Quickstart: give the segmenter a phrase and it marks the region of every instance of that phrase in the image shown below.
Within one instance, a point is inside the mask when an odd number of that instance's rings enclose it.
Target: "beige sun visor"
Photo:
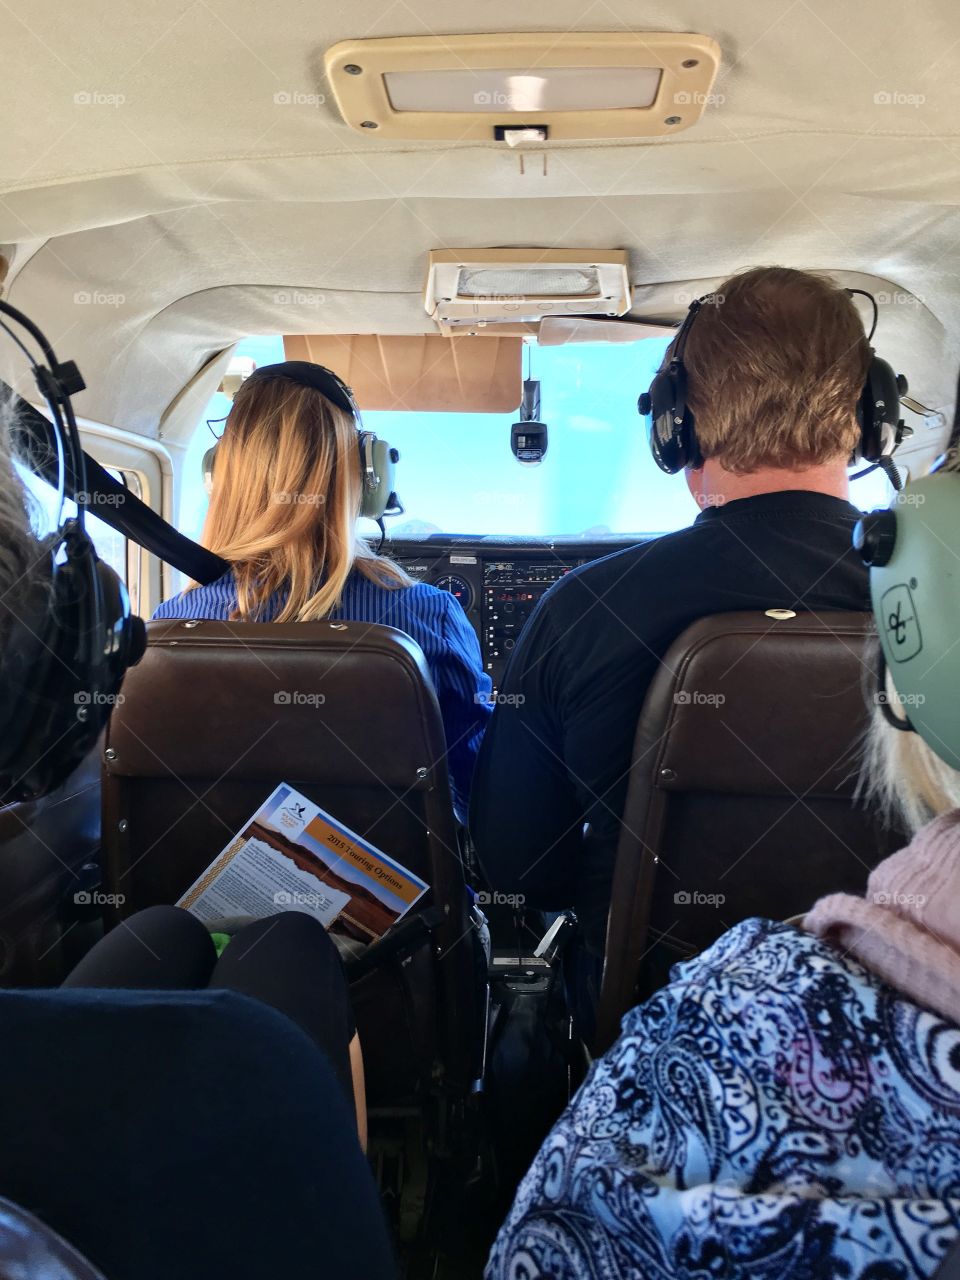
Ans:
[[[330,368],[350,386],[361,410],[478,413],[511,413],[519,406],[522,389],[522,338],[518,336],[452,337],[422,335],[292,335],[283,337],[286,359],[311,361]]]

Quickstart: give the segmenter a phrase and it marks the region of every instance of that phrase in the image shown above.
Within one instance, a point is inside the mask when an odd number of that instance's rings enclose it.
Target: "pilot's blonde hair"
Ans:
[[[215,456],[212,495],[201,539],[202,544],[231,563],[237,591],[236,620],[258,621],[269,598],[280,588],[289,592],[276,622],[324,619],[339,603],[346,583],[354,568],[369,580],[389,588],[405,587],[411,579],[391,561],[374,553],[357,533],[362,477],[354,419],[315,389],[278,377],[244,383],[237,393]]]
[[[847,292],[819,274],[775,266],[750,269],[725,281],[702,308],[690,330],[684,355],[688,403],[694,414],[697,441],[704,459],[715,458],[726,470],[742,475],[767,467],[802,470],[851,456],[859,434],[856,411],[871,352],[859,314]]]

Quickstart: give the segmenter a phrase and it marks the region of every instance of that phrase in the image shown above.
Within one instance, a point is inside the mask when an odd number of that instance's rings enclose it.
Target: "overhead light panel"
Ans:
[[[707,35],[636,32],[566,32],[366,39],[341,42],[326,52],[325,70],[343,119],[356,130],[381,137],[515,142],[662,135],[694,125],[711,99],[710,92],[720,61],[720,47]]]
[[[386,72],[383,81],[391,105],[396,112],[434,111],[503,115],[505,106],[513,112],[589,111],[649,107],[655,101],[662,75],[659,67],[605,67],[588,70],[578,67],[557,67],[529,72],[499,68],[479,73],[473,70]],[[485,86],[478,90],[478,76]]]
[[[530,249],[455,249],[432,251],[429,256],[424,306],[443,332],[476,331],[490,325],[536,323],[551,315],[621,315],[630,308],[630,291],[626,251]]]

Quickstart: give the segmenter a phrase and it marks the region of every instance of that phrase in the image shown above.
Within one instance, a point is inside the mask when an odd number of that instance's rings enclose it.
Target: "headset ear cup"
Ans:
[[[686,405],[684,372],[682,366],[677,369],[660,370],[655,376],[648,393],[650,417],[649,442],[654,461],[666,474],[677,474],[698,456],[693,429],[693,414]]]
[[[129,596],[125,583],[110,566],[97,558],[95,569],[100,593],[103,636],[103,669],[100,677],[103,691],[112,705],[120,689],[126,670],[140,661],[146,649],[146,633],[143,619],[131,613]]]
[[[876,422],[876,413],[869,368],[868,374],[858,402],[857,417],[860,433],[854,456],[853,462],[864,461],[870,463],[876,462],[881,455],[881,433]]]
[[[91,609],[85,595],[91,588],[91,578],[74,559],[55,565],[46,601],[46,623],[43,638],[44,659],[30,670],[17,705],[22,729],[18,749],[9,762],[5,762],[3,788],[12,788],[5,801],[32,799],[55,787],[71,773],[98,736],[87,728],[98,707],[89,687],[85,665],[88,655],[85,641]]]
[[[639,412],[649,411],[651,418],[649,441],[653,457],[660,469],[669,474],[676,474],[688,465],[701,466],[702,459],[696,439],[693,414],[687,403],[687,378],[683,358],[689,333],[705,299],[700,298],[692,303],[676,336],[668,349],[669,359],[656,374],[646,395],[641,397],[638,406]]]
[[[359,435],[361,471],[361,516],[379,521],[390,507],[395,485],[395,473],[394,452],[386,441],[381,440],[372,432],[364,431]]]
[[[703,465],[694,427],[694,416],[687,399],[688,382],[686,368],[681,360],[678,365],[674,374],[674,430],[677,444],[674,474],[692,465]]]
[[[79,534],[75,527],[66,532],[66,561],[55,564],[43,600],[44,633],[38,637],[42,653],[26,673],[16,712],[22,731],[13,752],[4,751],[0,766],[0,793],[16,783],[7,800],[29,799],[49,791],[65,780],[96,745],[116,702],[125,670],[141,658],[146,643],[143,620],[131,615],[126,588],[116,573],[98,558],[86,534]],[[4,679],[7,684],[11,674],[5,662]],[[17,762],[28,762],[18,770]]]
[[[874,464],[880,457],[890,453],[896,441],[896,433],[900,418],[900,392],[898,379],[890,363],[872,353],[857,409],[857,418],[860,434],[854,461],[862,460]]]
[[[375,472],[372,446],[375,436],[370,431],[359,431],[357,437],[359,454],[361,485],[360,517],[376,519],[376,515],[372,514],[376,505],[376,493],[373,483]]]

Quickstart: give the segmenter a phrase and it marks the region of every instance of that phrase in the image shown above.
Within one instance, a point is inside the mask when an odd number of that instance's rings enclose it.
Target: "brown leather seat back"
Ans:
[[[873,670],[871,615],[841,612],[776,618],[760,612],[719,615],[698,620],[672,644],[646,697],[639,723],[615,869],[600,1006],[598,1048],[616,1038],[620,1018],[637,1000],[663,984],[673,961],[700,952],[735,923],[755,915],[781,920],[802,912],[827,891],[862,892],[868,872],[896,843],[854,799]]]
[[[478,1003],[463,873],[449,791],[442,720],[423,655],[411,637],[387,627],[350,623],[242,624],[194,621],[150,623],[146,656],[126,677],[120,702],[111,718],[105,752],[103,844],[106,891],[121,896],[120,915],[154,904],[175,902],[280,782],[288,783],[432,885],[423,907],[439,907],[443,916],[433,943],[407,965],[387,1001],[391,1009],[372,1009],[380,984],[366,977],[354,1002],[368,1066],[368,1086],[375,1103],[381,1093],[416,1092],[440,1060],[447,1082],[464,1084],[472,1069]],[[410,1062],[382,1062],[376,1046],[397,1058],[400,1041],[408,1046]]]

